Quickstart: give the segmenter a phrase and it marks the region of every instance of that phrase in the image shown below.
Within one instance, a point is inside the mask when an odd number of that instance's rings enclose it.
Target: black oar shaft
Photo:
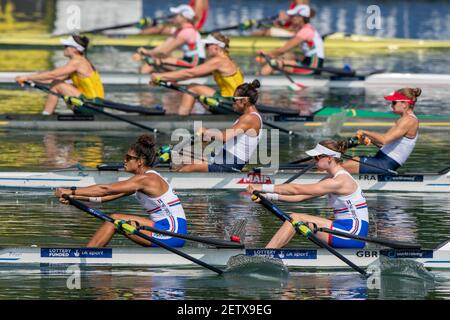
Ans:
[[[176,233],[158,229],[153,227],[148,226],[144,226],[139,228],[141,230],[147,230],[152,232],[182,239],[192,241],[208,244],[216,246],[231,248],[243,248],[244,246],[243,244],[224,240],[205,237],[201,237],[195,236]]]
[[[260,53],[261,57],[262,55],[263,57],[270,66],[275,69],[284,74],[289,81],[294,84],[297,85],[295,81],[293,79],[289,74],[289,73],[284,70],[278,66],[274,66],[270,64],[271,57],[263,53]]]
[[[88,102],[85,102],[78,98],[75,99],[77,99],[82,103],[81,105],[86,108],[91,110],[105,115],[114,118],[118,120],[123,121],[143,129],[151,131],[156,133],[158,130],[154,128],[149,127],[128,119],[123,118],[123,117],[106,112],[102,110],[95,105]],[[30,82],[26,82],[26,84],[34,88],[36,88],[47,93],[54,95],[60,98],[64,99],[67,98],[63,95],[59,93],[55,92],[44,86],[34,83]]]
[[[340,76],[344,76],[351,77],[356,75],[355,71],[348,71],[343,69],[328,67],[312,67],[301,65],[295,65],[283,64],[283,67],[299,68],[304,69],[325,72],[338,75]]]
[[[275,16],[268,17],[256,20],[246,20],[245,22],[237,24],[237,25],[230,26],[219,28],[214,29],[206,31],[202,31],[201,34],[203,35],[216,32],[226,31],[230,30],[239,29],[243,27],[246,27],[246,21],[250,28],[251,27],[255,25],[258,25],[263,22],[269,22],[267,21],[273,22],[273,20],[277,19],[279,15],[275,15]]]
[[[140,237],[173,253],[183,257],[188,260],[204,267],[210,270],[219,274],[219,275],[223,273],[223,271],[215,267],[193,257],[162,242],[152,237],[150,237],[133,227],[134,229],[132,233],[133,234]],[[73,205],[79,209],[87,213],[104,221],[109,222],[115,224],[115,220],[109,216],[105,214],[99,210],[89,207],[79,201],[74,199],[67,195],[65,195],[65,199],[69,201],[69,203]]]
[[[320,247],[326,249],[342,261],[351,267],[358,272],[365,276],[367,273],[361,268],[355,264],[336,250],[315,236],[311,231],[307,232],[301,231],[298,225],[293,225],[295,231],[302,234],[306,237],[311,241]],[[271,212],[275,214],[277,217],[283,221],[287,221],[293,224],[293,219],[282,210],[274,204],[268,200],[258,192],[255,191],[254,194],[260,199],[260,203],[267,209]]]
[[[296,174],[294,175],[283,183],[283,184],[287,184],[292,182],[293,181],[294,181],[299,177],[305,173],[316,165],[315,163],[311,163]]]
[[[145,130],[152,131],[156,133],[159,131],[155,128],[152,128],[134,121],[130,120],[114,114],[106,112],[102,110],[98,107],[89,103],[90,102],[85,102],[84,104],[83,102],[83,107],[102,114],[115,119],[125,122]]]
[[[198,100],[202,97],[200,95],[191,91],[190,91],[183,87],[175,85],[172,83],[168,81],[161,80],[160,82],[159,80],[159,85],[174,90],[191,95],[192,96],[196,99]],[[262,123],[274,129],[277,129],[281,131],[290,135],[298,135],[294,132],[286,129],[269,122],[265,121]],[[238,112],[231,107],[218,101],[218,107],[219,107],[227,111],[238,115],[243,115],[239,112]],[[216,101],[218,99],[212,98]]]
[[[356,235],[354,235],[336,230],[332,230],[327,228],[318,228],[317,231],[329,233],[331,234],[361,241],[374,243],[390,247],[396,249],[421,249],[421,246],[417,244],[398,241],[387,240],[370,237],[363,237]]]

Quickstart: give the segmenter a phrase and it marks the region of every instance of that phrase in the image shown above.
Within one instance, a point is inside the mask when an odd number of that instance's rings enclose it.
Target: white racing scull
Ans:
[[[30,190],[34,189],[45,190],[72,186],[83,187],[95,184],[105,184],[128,179],[131,175],[123,171],[106,171],[94,169],[64,169],[66,170],[43,172],[0,172],[0,189],[15,190]],[[218,189],[243,189],[250,184],[281,184],[298,172],[298,170],[265,170],[264,173],[254,172],[218,173],[193,173],[171,172],[163,168],[158,171],[166,178],[174,189],[179,190]],[[410,192],[423,192],[450,193],[450,169],[447,168],[438,173],[416,173],[395,175],[375,174],[362,174],[353,176],[358,182],[363,190],[368,191]],[[315,173],[306,173],[292,183],[314,183],[323,178],[323,174]]]
[[[159,248],[124,247],[112,248],[53,247],[23,247],[21,248],[8,248],[0,249],[0,264],[68,264],[134,266],[145,266],[158,267],[169,266],[173,267],[194,266],[192,262],[181,257]],[[225,266],[231,257],[241,254],[248,256],[260,256],[281,259],[285,265],[292,268],[321,269],[331,269],[350,268],[346,264],[325,249],[311,248],[293,248],[275,249],[253,248],[234,249],[226,248],[186,248],[180,250],[208,264],[219,266]],[[436,269],[450,269],[450,238],[434,249],[385,249],[375,248],[353,249],[338,249],[338,252],[360,267],[365,268],[381,257],[387,257],[395,259],[408,258],[424,264],[425,268]]]

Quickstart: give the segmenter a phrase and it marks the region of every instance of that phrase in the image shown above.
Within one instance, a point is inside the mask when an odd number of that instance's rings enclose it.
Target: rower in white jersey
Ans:
[[[333,208],[334,220],[306,214],[295,213],[291,215],[294,221],[301,221],[308,224],[312,230],[327,228],[364,237],[368,235],[369,227],[369,217],[366,199],[358,183],[341,165],[342,161],[341,156],[347,149],[347,141],[324,140],[320,142],[315,148],[305,152],[310,156],[315,158],[317,169],[326,171],[328,175],[317,183],[309,184],[303,184],[255,185],[249,185],[246,189],[252,194],[254,190],[264,192],[266,199],[290,202],[300,202],[310,199],[327,195],[329,206]],[[318,231],[316,235],[334,248],[364,248],[365,242],[341,237]],[[286,221],[266,246],[266,248],[280,248],[286,246],[296,233],[291,222]]]
[[[381,149],[373,156],[363,156],[354,158],[355,161],[351,160],[344,162],[343,167],[351,173],[360,174],[368,173],[381,174],[386,174],[390,170],[396,170],[406,162],[415,147],[418,137],[419,125],[419,121],[414,113],[414,107],[418,98],[422,92],[420,88],[402,88],[383,98],[392,102],[391,106],[394,113],[400,116],[393,127],[384,134],[365,130],[358,130],[357,135],[364,144],[372,144]]]
[[[297,33],[281,47],[267,54],[271,59],[270,64],[263,58],[259,55],[255,60],[259,63],[265,64],[260,71],[261,75],[270,75],[274,70],[274,68],[280,68],[287,72],[302,75],[307,75],[320,74],[319,70],[311,70],[311,68],[319,68],[323,67],[325,56],[324,44],[321,36],[317,30],[309,23],[311,15],[311,8],[307,5],[301,4],[286,12],[290,18],[293,28],[297,29]],[[299,47],[303,54],[299,57],[290,51]],[[308,67],[307,69],[301,67]]]
[[[138,48],[137,52],[133,56],[133,60],[137,61],[144,60],[145,62],[140,69],[140,73],[151,73],[156,71],[161,72],[176,70],[178,66],[183,69],[190,68],[200,65],[205,61],[206,55],[204,45],[201,39],[201,35],[195,28],[192,21],[195,17],[195,11],[188,5],[181,5],[177,7],[170,8],[171,13],[176,14],[172,20],[176,27],[173,35],[169,37],[159,46],[150,50],[142,47]],[[180,49],[183,53],[182,60],[171,55],[176,49]]]
[[[261,116],[255,106],[258,98],[258,93],[257,89],[261,86],[259,80],[255,80],[251,83],[243,83],[236,88],[233,99],[235,101],[233,105],[234,110],[242,114],[236,121],[231,128],[223,131],[213,129],[201,128],[197,133],[203,136],[204,139],[210,141],[212,137],[217,141],[223,142],[223,149],[216,155],[211,157],[206,161],[199,163],[190,163],[177,168],[178,171],[187,172],[240,172],[244,166],[249,162],[257,148],[262,134],[263,121]]]
[[[129,149],[125,157],[124,164],[124,170],[135,175],[127,180],[106,184],[99,184],[81,188],[72,187],[72,189],[58,188],[55,193],[62,203],[69,203],[63,197],[64,193],[77,200],[96,202],[104,202],[135,194],[138,201],[149,217],[123,214],[112,214],[111,217],[116,220],[124,220],[139,228],[141,232],[172,247],[182,247],[186,241],[176,238],[153,233],[144,229],[148,226],[161,230],[182,234],[187,234],[187,224],[185,214],[180,200],[166,180],[161,177],[152,167],[157,155],[153,138],[148,135],[142,135]],[[87,247],[104,247],[110,242],[116,231],[115,226],[109,222],[105,222],[88,242]],[[134,235],[126,235],[131,240],[143,246],[155,246],[148,241]]]

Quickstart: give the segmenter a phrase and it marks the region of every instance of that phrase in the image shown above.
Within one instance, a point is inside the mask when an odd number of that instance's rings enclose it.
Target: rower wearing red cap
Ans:
[[[364,156],[352,158],[357,161],[350,160],[343,163],[343,167],[351,173],[377,173],[384,174],[389,170],[395,170],[404,164],[414,149],[418,136],[419,122],[414,112],[414,107],[421,92],[421,88],[404,88],[393,92],[389,95],[384,97],[385,100],[392,102],[391,106],[394,113],[400,115],[394,126],[385,133],[380,133],[363,130],[358,130],[357,135],[366,144],[372,144],[380,148],[375,156]]]

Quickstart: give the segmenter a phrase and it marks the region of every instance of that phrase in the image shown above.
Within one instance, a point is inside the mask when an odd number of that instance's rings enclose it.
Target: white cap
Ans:
[[[312,157],[321,155],[325,155],[332,156],[336,158],[340,158],[341,157],[341,153],[338,152],[330,149],[320,144],[317,144],[315,148],[307,151],[305,153],[310,156]]]
[[[69,37],[65,39],[61,39],[60,41],[62,45],[67,46],[73,47],[77,49],[80,52],[84,52],[85,50],[85,48],[81,45],[76,42],[73,37],[74,36],[69,36]]]
[[[213,36],[210,34],[209,34],[206,39],[202,40],[202,41],[205,45],[209,44],[213,44],[217,45],[222,48],[225,48],[226,46],[227,45],[223,42],[217,39]]]
[[[308,18],[310,17],[311,11],[309,6],[307,5],[300,4],[296,6],[293,9],[289,10],[286,11],[287,15],[292,16],[302,16]]]
[[[191,6],[187,5],[180,5],[177,7],[171,7],[169,11],[175,14],[180,14],[189,20],[193,20],[195,17],[195,13]]]

